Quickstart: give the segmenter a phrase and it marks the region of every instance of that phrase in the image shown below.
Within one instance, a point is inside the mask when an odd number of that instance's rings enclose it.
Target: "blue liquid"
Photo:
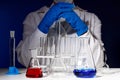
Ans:
[[[94,69],[74,69],[73,73],[78,77],[81,78],[91,78],[95,77],[96,73],[96,70]]]

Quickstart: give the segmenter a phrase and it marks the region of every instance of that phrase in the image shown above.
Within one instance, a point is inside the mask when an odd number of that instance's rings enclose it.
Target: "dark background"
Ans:
[[[108,58],[107,63],[108,63],[110,67],[115,68],[120,68],[120,47],[120,26],[120,14],[119,1],[115,0],[111,1],[113,0],[74,0],[75,4],[84,9],[89,11],[90,12],[94,13],[98,16],[102,23],[102,39],[104,43],[104,46],[106,50],[105,53],[106,53]],[[50,5],[52,2],[52,0],[4,0],[0,0],[0,68],[5,68],[9,67],[9,31],[11,30],[15,30],[16,34],[15,33],[16,41],[16,46],[17,46],[19,42],[22,38],[23,25],[22,24],[23,21],[27,15],[27,14],[40,8],[45,5],[50,6]],[[18,62],[16,58],[16,66],[18,67],[22,67]]]

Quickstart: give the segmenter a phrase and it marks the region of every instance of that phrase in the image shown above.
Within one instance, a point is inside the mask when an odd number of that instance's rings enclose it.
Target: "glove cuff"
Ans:
[[[48,30],[48,26],[47,28],[45,25],[44,23],[44,27],[41,23],[38,27],[39,30],[45,34],[47,34],[49,29]]]
[[[81,29],[77,30],[77,35],[80,36],[82,35],[88,31],[88,27],[84,28],[86,29]]]

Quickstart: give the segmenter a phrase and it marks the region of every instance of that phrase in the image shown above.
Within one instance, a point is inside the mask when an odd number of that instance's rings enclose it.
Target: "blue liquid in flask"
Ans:
[[[96,73],[96,69],[74,69],[73,73],[78,77],[81,78],[91,78],[95,77]]]

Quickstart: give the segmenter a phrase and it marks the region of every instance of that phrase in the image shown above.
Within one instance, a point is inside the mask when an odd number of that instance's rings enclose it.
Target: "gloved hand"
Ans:
[[[65,18],[65,19],[71,26],[74,30],[76,30],[78,36],[79,36],[85,33],[86,31],[87,33],[88,27],[80,18],[74,11],[70,11],[68,12],[64,12],[61,14],[60,14],[58,18],[60,19],[61,17],[64,18]]]
[[[50,27],[53,23],[54,21],[58,19],[58,17],[62,12],[71,11],[72,11],[72,8],[74,8],[74,5],[70,3],[66,3],[60,2],[61,3],[57,3],[51,7],[45,15],[44,17],[38,26],[38,27],[40,30],[41,31],[46,34],[47,33],[48,33]]]

